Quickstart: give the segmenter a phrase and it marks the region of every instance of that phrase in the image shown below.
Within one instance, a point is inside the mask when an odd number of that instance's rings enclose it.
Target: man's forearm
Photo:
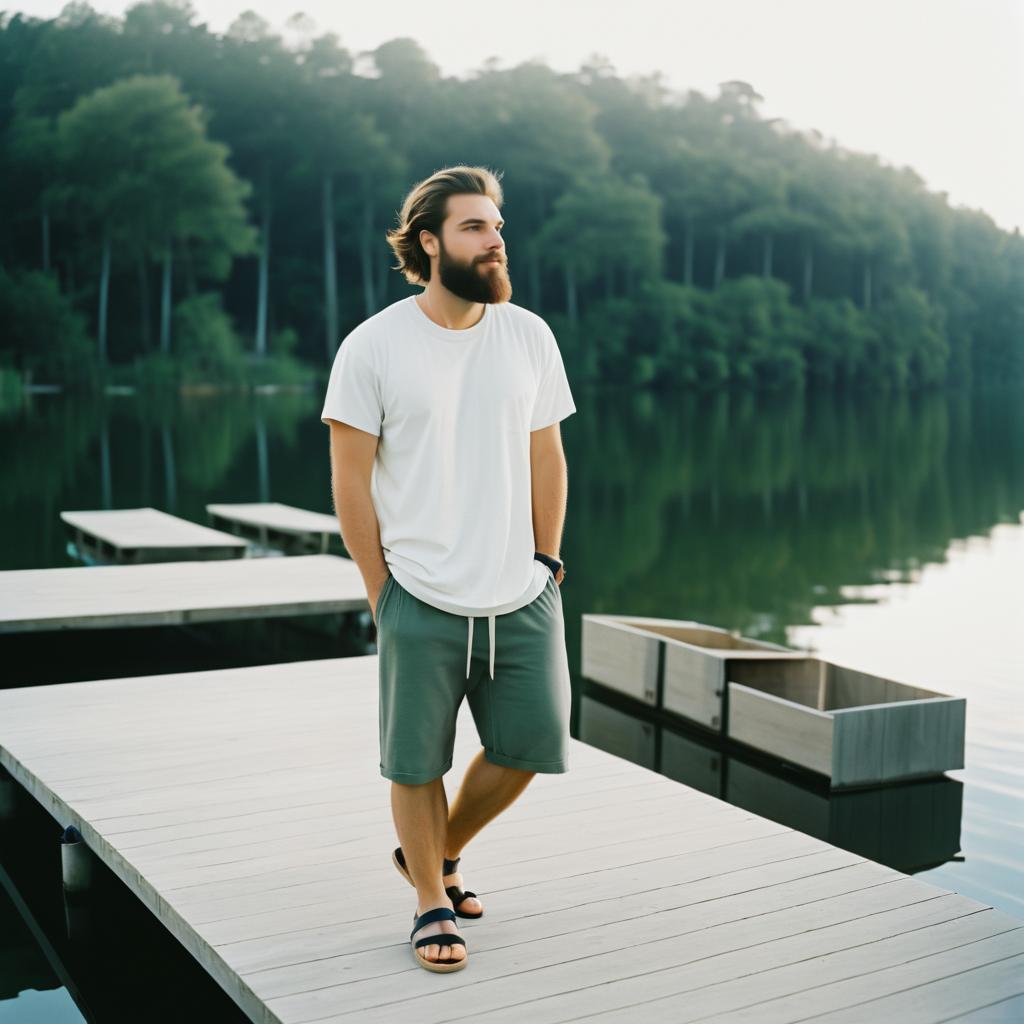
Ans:
[[[568,488],[567,465],[563,456],[540,459],[532,467],[532,508],[535,543],[535,550],[560,559],[559,551],[566,510]]]
[[[333,500],[345,548],[360,569],[369,593],[380,586],[387,577],[389,572],[382,550],[379,525],[368,484],[358,479],[335,479],[332,483]]]

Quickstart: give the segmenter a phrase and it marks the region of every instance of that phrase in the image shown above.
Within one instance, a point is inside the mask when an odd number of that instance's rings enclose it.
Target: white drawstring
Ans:
[[[495,644],[496,622],[496,615],[488,615],[489,635],[489,664],[490,678],[494,679]],[[474,618],[468,615],[468,628],[467,661],[466,677],[469,678],[472,653]]]
[[[494,675],[495,645],[496,619],[496,615],[488,615],[489,625],[489,637],[490,641],[489,648],[489,659],[490,677],[493,681]]]

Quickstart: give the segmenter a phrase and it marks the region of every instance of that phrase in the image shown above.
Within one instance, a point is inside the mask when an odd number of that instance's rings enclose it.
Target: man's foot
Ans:
[[[453,963],[464,959],[466,955],[466,947],[455,944],[448,945],[431,944],[419,947],[418,951],[420,955],[433,962],[442,963]],[[460,934],[454,921],[447,920],[430,922],[415,931],[412,937],[412,941],[418,941],[423,938],[443,933],[454,934]],[[418,908],[416,912],[417,919],[433,907]],[[445,906],[451,909],[451,902],[438,906]]]
[[[457,908],[459,912],[474,915],[482,912],[483,908],[479,900],[475,897],[467,897],[459,903]],[[463,878],[461,872],[457,871],[443,876],[443,884],[446,890],[453,885],[460,889],[464,889]]]

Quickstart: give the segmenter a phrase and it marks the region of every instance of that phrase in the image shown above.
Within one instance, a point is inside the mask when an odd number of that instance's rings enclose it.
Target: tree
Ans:
[[[100,275],[97,337],[100,362],[106,361],[109,290],[112,262],[162,260],[160,351],[170,350],[173,260],[175,245],[196,241],[225,260],[252,248],[252,233],[246,222],[243,200],[250,190],[226,165],[227,147],[205,138],[205,119],[200,109],[189,105],[176,80],[168,76],[133,76],[84,97],[58,120],[63,178],[71,201],[100,234]]]
[[[579,182],[555,201],[551,214],[537,236],[536,243],[545,267],[558,269],[564,274],[567,316],[574,327],[578,318],[578,289],[602,282],[605,299],[614,297],[616,281],[622,281],[627,298],[633,295],[640,281],[660,277],[665,236],[661,224],[661,203],[642,180],[627,182],[608,177],[589,177]]]

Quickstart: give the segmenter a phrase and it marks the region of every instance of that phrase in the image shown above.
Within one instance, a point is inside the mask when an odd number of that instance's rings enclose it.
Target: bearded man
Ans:
[[[560,587],[566,571],[558,558],[567,496],[567,470],[558,423],[576,411],[556,339],[543,318],[510,302],[512,291],[502,230],[502,192],[497,175],[482,167],[455,166],[436,172],[409,191],[388,241],[406,280],[423,288],[362,322],[344,339],[333,365],[321,419],[329,425],[333,498],[345,547],[363,574],[378,641],[380,774],[391,781],[392,812],[400,846],[391,854],[395,866],[416,889],[418,900],[410,942],[415,961],[428,970],[447,972],[466,967],[468,949],[455,918],[481,918],[484,908],[476,893],[464,890],[458,863],[467,843],[521,794],[535,774],[566,772],[571,694]],[[450,808],[442,776],[451,768],[457,715],[465,697],[481,742]]]

